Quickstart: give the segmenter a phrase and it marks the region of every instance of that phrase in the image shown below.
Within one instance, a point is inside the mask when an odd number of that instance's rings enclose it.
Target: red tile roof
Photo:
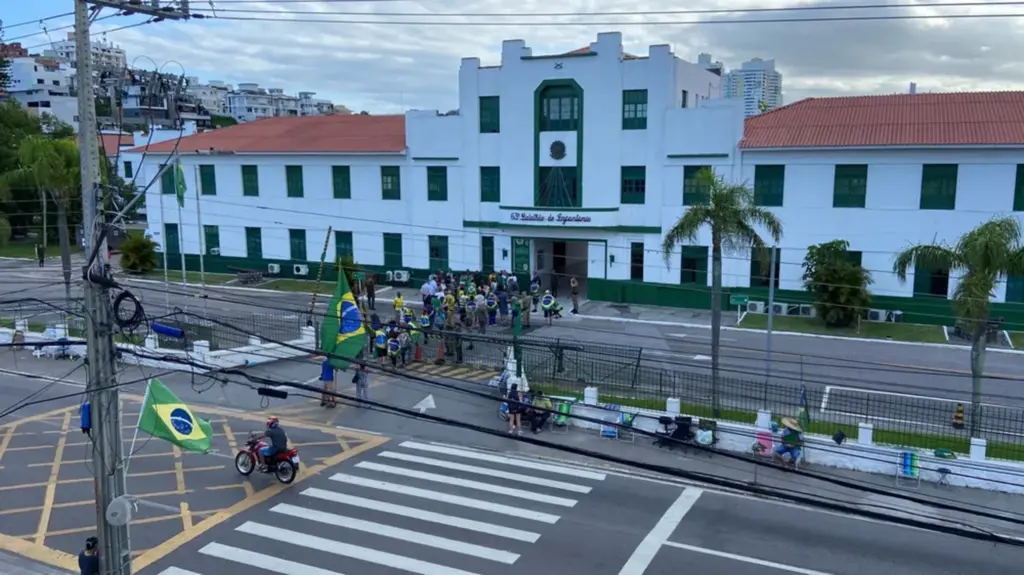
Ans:
[[[193,153],[197,150],[242,153],[354,153],[397,153],[406,150],[405,117],[399,115],[383,116],[361,115],[332,115],[324,116],[268,118],[204,132],[181,139],[176,148],[181,153]],[[150,153],[169,153],[175,150],[175,139],[148,146]],[[139,153],[146,151],[146,145],[130,150]]]
[[[587,46],[566,53],[565,55],[571,55],[576,56],[583,55],[591,53],[591,48]],[[642,57],[627,53],[623,53],[623,60],[634,60],[641,59]]]
[[[1024,146],[1024,91],[1016,92],[992,92],[866,96],[806,99],[747,119],[740,147],[745,149],[915,146],[980,146],[991,145]]]
[[[122,134],[119,141],[118,134],[103,133],[99,135],[101,145],[103,152],[107,155],[112,156],[117,154],[120,146],[134,146],[134,138],[132,134]]]

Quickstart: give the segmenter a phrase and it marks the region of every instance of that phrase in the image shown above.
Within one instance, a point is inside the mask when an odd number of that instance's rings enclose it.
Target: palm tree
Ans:
[[[781,240],[783,224],[773,212],[755,204],[753,191],[746,184],[728,184],[708,167],[697,173],[696,183],[704,201],[690,206],[663,238],[662,251],[666,264],[670,261],[674,249],[682,244],[696,241],[698,233],[704,226],[711,230],[712,271],[711,301],[712,323],[712,405],[714,417],[719,417],[718,386],[719,382],[722,279],[722,266],[723,252],[748,255],[751,248],[766,249],[766,244],[759,230],[764,230],[776,245]]]
[[[954,246],[943,243],[915,245],[897,253],[893,265],[893,271],[901,282],[906,282],[908,269],[928,270],[943,269],[961,276],[953,295],[953,309],[959,322],[966,328],[971,338],[972,407],[971,411],[970,430],[973,437],[979,436],[981,417],[982,386],[990,311],[990,300],[998,283],[1006,277],[1024,275],[1024,250],[1021,225],[1015,217],[994,218],[962,235]]]
[[[68,214],[72,200],[79,195],[80,181],[78,145],[71,139],[55,139],[41,135],[33,135],[25,138],[18,147],[18,168],[0,175],[0,199],[8,198],[11,190],[20,187],[35,187],[53,200],[57,210],[57,222],[66,297],[69,303],[71,299],[71,259]]]

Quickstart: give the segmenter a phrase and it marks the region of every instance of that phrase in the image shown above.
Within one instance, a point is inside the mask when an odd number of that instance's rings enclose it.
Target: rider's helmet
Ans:
[[[266,427],[269,429],[275,428],[278,426],[279,420],[277,417],[269,417],[266,423]]]

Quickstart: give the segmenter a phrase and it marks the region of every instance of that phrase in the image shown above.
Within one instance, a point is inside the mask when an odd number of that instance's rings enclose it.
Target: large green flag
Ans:
[[[213,433],[210,423],[195,416],[191,410],[170,390],[156,378],[149,381],[138,424],[138,429],[157,438],[166,440],[187,451],[198,452],[205,452],[210,450]]]
[[[174,168],[175,190],[179,207],[184,207],[185,199],[185,195],[187,191],[187,186],[183,169],[179,159],[176,163]]]
[[[366,346],[366,333],[361,313],[349,285],[343,268],[338,270],[339,276],[335,292],[321,325],[320,336],[320,350],[329,356],[330,364],[337,369],[346,370],[351,362],[344,358],[357,358]]]

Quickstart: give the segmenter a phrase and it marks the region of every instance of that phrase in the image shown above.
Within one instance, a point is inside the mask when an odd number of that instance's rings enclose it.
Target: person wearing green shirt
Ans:
[[[551,416],[552,402],[539,390],[533,391],[533,397],[528,415],[530,422],[532,433],[537,434],[542,431],[544,425]]]

